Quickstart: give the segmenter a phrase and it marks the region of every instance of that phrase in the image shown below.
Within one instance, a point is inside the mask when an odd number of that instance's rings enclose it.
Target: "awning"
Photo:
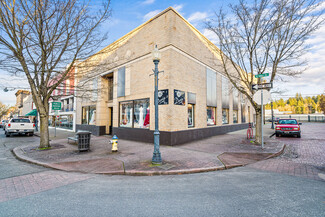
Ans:
[[[25,115],[26,116],[37,116],[37,111],[38,110],[34,109],[33,110]]]

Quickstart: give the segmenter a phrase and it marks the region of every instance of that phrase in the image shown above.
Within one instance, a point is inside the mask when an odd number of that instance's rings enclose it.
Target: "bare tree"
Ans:
[[[65,80],[77,59],[84,59],[88,57],[97,50],[102,41],[105,36],[101,37],[99,30],[100,25],[110,17],[110,0],[95,1],[69,0],[1,0],[0,7],[0,67],[5,70],[18,76],[25,75],[31,88],[32,96],[40,117],[40,148],[50,147],[48,126],[49,100],[53,91]]]
[[[264,82],[262,78],[254,78],[256,74],[270,73],[269,83],[284,76],[295,76],[303,72],[302,66],[306,63],[301,58],[306,51],[306,47],[305,40],[324,23],[324,10],[320,7],[323,1],[317,0],[256,0],[252,3],[248,3],[243,0],[240,0],[238,4],[229,6],[227,13],[222,9],[215,13],[215,18],[206,23],[207,29],[213,32],[217,36],[219,49],[216,50],[220,56],[222,72],[228,77],[230,81],[242,94],[246,95],[256,112],[256,142],[261,144],[261,107],[257,103],[253,101],[253,95],[256,91],[252,89],[252,84],[259,84]]]
[[[6,105],[1,102],[0,103],[0,120],[1,120],[3,116],[7,114],[9,110],[9,105]]]

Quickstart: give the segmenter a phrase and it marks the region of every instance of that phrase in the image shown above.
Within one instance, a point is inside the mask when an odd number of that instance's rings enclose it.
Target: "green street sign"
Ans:
[[[52,110],[61,110],[61,102],[52,102]]]
[[[269,76],[269,73],[265,73],[263,74],[259,74],[255,75],[255,78],[259,78]]]

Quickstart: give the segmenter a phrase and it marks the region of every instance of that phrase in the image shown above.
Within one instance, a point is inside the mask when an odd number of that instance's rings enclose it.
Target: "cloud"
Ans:
[[[156,1],[154,0],[144,0],[146,1],[142,2],[142,4],[147,5],[152,4]]]
[[[195,22],[203,20],[207,18],[208,16],[209,15],[205,12],[196,12],[192,14],[188,17],[187,21],[188,20],[190,22]]]
[[[145,21],[150,19],[161,12],[161,10],[153,10],[155,11],[151,11],[143,16],[143,20]]]
[[[0,101],[5,104],[15,105],[16,101],[16,97],[15,94],[18,89],[25,89],[29,87],[29,85],[25,77],[24,76],[20,77],[17,77],[9,75],[8,73],[0,70]],[[3,90],[6,86],[9,90],[8,92],[3,92]]]
[[[204,29],[203,31],[203,35],[207,38],[213,43],[215,44],[218,42],[218,38],[216,34],[217,33],[215,33],[212,31],[208,29]]]
[[[179,5],[176,4],[172,6],[176,11],[180,12],[183,8],[184,5],[182,4],[177,4]]]

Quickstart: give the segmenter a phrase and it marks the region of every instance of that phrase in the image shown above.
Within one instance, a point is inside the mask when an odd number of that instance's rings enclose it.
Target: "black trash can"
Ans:
[[[78,150],[81,151],[88,151],[90,148],[90,144],[91,132],[87,131],[79,131],[76,133],[78,137]]]

